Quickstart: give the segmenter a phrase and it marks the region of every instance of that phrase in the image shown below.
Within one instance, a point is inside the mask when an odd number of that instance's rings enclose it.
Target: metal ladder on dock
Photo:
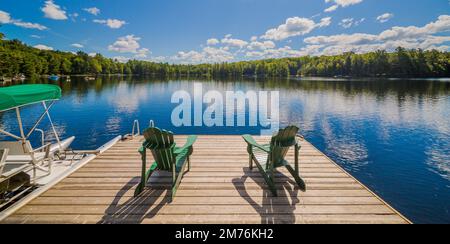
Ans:
[[[126,139],[132,139],[141,135],[140,124],[139,120],[137,119],[133,121],[133,124],[131,134],[128,134],[124,136],[123,137],[124,141]],[[153,120],[150,120],[149,123],[149,127],[155,127],[155,124]]]

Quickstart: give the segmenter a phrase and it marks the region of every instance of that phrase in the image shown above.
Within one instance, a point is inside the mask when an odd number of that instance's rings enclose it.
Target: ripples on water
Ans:
[[[301,80],[200,81],[205,91],[216,90],[223,94],[229,90],[275,90],[280,91],[280,117],[281,125],[298,124],[308,140],[387,201],[415,222],[422,223],[450,223],[450,82],[446,80],[358,80]],[[124,78],[112,78],[102,77],[93,82],[87,82],[75,79],[70,83],[58,83],[63,89],[63,99],[53,107],[52,112],[58,132],[66,136],[75,135],[78,140],[74,143],[75,148],[94,149],[116,136],[131,132],[133,119],[139,119],[143,128],[151,119],[156,121],[157,125],[180,134],[231,134],[258,133],[262,128],[238,127],[208,128],[203,127],[187,128],[173,128],[170,119],[172,110],[176,105],[170,103],[173,92],[181,89],[191,91],[193,81],[166,81],[154,79]],[[17,131],[14,113],[0,114],[1,129]],[[32,126],[28,123],[40,115],[40,107],[35,106],[24,109],[23,116],[28,119],[25,125]],[[47,139],[52,139],[48,124],[44,123],[41,127],[48,132]],[[38,140],[37,134],[34,139],[35,144]],[[243,113],[244,109],[237,111]]]

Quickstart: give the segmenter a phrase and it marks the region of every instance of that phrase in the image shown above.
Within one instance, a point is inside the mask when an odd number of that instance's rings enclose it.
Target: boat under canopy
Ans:
[[[12,142],[0,142],[0,144],[11,152],[16,152],[12,155],[8,155],[6,168],[17,169],[23,168],[27,161],[37,161],[40,156],[45,154],[49,157],[58,153],[62,153],[69,148],[76,137],[70,137],[65,140],[61,140],[55,128],[51,117],[49,111],[55,102],[61,98],[61,88],[55,85],[35,84],[37,85],[20,85],[0,88],[0,112],[3,112],[15,110],[20,134],[18,135],[0,128],[0,133],[15,139],[19,144]],[[43,107],[43,112],[34,124],[30,130],[26,132],[22,122],[21,109],[23,107],[41,103]],[[45,136],[43,130],[38,129],[39,125],[46,116],[50,123],[56,143],[48,146],[46,153],[44,153]],[[29,137],[35,132],[40,132],[42,135],[42,152],[35,152],[29,141]]]
[[[0,113],[11,111],[15,111],[19,130],[18,135],[13,132],[0,128],[0,133],[16,140],[17,141],[0,141],[0,149],[4,149],[2,158],[0,176],[0,213],[12,204],[18,204],[30,194],[46,186],[79,165],[91,160],[93,156],[99,154],[101,150],[96,150],[76,151],[69,148],[75,138],[74,136],[61,140],[56,130],[49,112],[54,103],[62,97],[62,92],[60,87],[55,85],[35,84],[36,85],[20,85],[0,88]],[[22,121],[21,108],[36,104],[42,104],[43,110],[41,114],[30,129],[26,132]],[[45,142],[45,132],[38,127],[46,117],[49,122],[56,142],[52,144]],[[30,142],[30,138],[34,132],[41,132],[42,147],[35,149]]]
[[[55,102],[61,98],[62,94],[61,87],[54,85],[37,84],[33,85],[20,85],[0,88],[0,112],[4,112],[15,109],[20,132],[20,135],[16,135],[10,132],[0,129],[0,133],[8,136],[23,142],[27,141],[32,134],[37,130],[37,128],[44,118],[47,117],[49,121],[58,144],[52,146],[53,153],[57,151],[57,150],[62,151],[68,148],[75,138],[73,136],[62,143],[51,118],[49,111]],[[43,104],[44,111],[29,132],[25,133],[20,112],[20,108],[39,103]]]

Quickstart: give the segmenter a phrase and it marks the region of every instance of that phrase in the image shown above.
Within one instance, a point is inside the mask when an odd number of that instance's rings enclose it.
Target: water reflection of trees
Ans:
[[[190,82],[201,81],[213,85],[240,84],[255,89],[260,89],[275,90],[273,89],[299,90],[315,92],[319,91],[330,92],[337,92],[341,93],[345,96],[352,96],[360,94],[366,94],[374,96],[378,99],[382,99],[388,95],[393,95],[397,96],[399,101],[402,101],[409,97],[425,98],[436,98],[442,95],[450,94],[450,82],[445,82],[437,80],[372,80],[368,79],[358,80],[335,80],[327,79],[307,80],[285,79],[268,79],[212,80],[190,79],[186,78],[179,81]],[[148,83],[164,83],[177,80],[164,78],[152,77],[126,76],[100,76],[94,81],[86,81],[81,77],[72,78],[72,82],[59,82],[64,94],[76,92],[79,95],[83,95],[92,90],[99,94],[106,89],[114,87],[119,83],[126,83],[131,87]]]
[[[307,91],[334,91],[342,93],[347,96],[352,96],[356,94],[367,94],[382,98],[389,94],[396,94],[400,98],[410,96],[424,96],[428,97],[433,96],[437,96],[450,93],[450,82],[444,82],[437,80],[432,81],[424,80],[336,80],[324,79],[322,80],[274,80],[262,81],[267,88],[278,88],[295,89]]]
[[[88,81],[83,77],[78,77],[74,76],[69,83],[64,78],[57,82],[51,82],[46,79],[35,78],[25,82],[30,84],[43,83],[50,83],[59,85],[62,89],[64,95],[75,95],[79,97],[83,97],[90,92],[94,92],[99,95],[106,90],[115,88],[120,83],[126,83],[128,87],[132,89],[139,85],[152,84],[157,84],[162,88],[166,87],[171,88],[169,83],[180,81],[181,86],[187,86],[191,83],[197,81],[216,87],[228,88],[231,87],[245,87],[246,89],[277,90],[284,91],[300,90],[304,92],[337,92],[345,97],[350,97],[358,95],[369,95],[374,97],[379,101],[384,100],[387,96],[396,97],[400,105],[406,100],[412,98],[416,99],[420,102],[424,99],[435,100],[440,96],[450,94],[450,82],[437,80],[405,80],[399,79],[395,80],[381,79],[360,79],[344,80],[323,78],[297,79],[276,78],[264,79],[249,78],[210,80],[211,79],[187,78],[173,79],[161,77],[123,76],[98,76],[94,80]]]

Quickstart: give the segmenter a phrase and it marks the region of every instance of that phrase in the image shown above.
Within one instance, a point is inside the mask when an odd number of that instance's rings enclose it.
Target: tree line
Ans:
[[[4,35],[0,32],[0,77],[13,77],[19,74],[30,76],[55,74],[64,75],[106,75],[110,74],[143,75],[185,77],[208,77],[212,78],[252,76],[261,77],[315,76],[324,77],[450,77],[450,53],[446,51],[413,49],[397,48],[395,52],[379,51],[362,54],[356,54],[351,52],[333,56],[306,56],[300,57],[238,62],[190,65],[159,63],[136,60],[131,60],[125,63],[99,55],[91,56],[83,52],[76,53],[46,50],[41,50],[28,46],[17,40],[4,40]]]

